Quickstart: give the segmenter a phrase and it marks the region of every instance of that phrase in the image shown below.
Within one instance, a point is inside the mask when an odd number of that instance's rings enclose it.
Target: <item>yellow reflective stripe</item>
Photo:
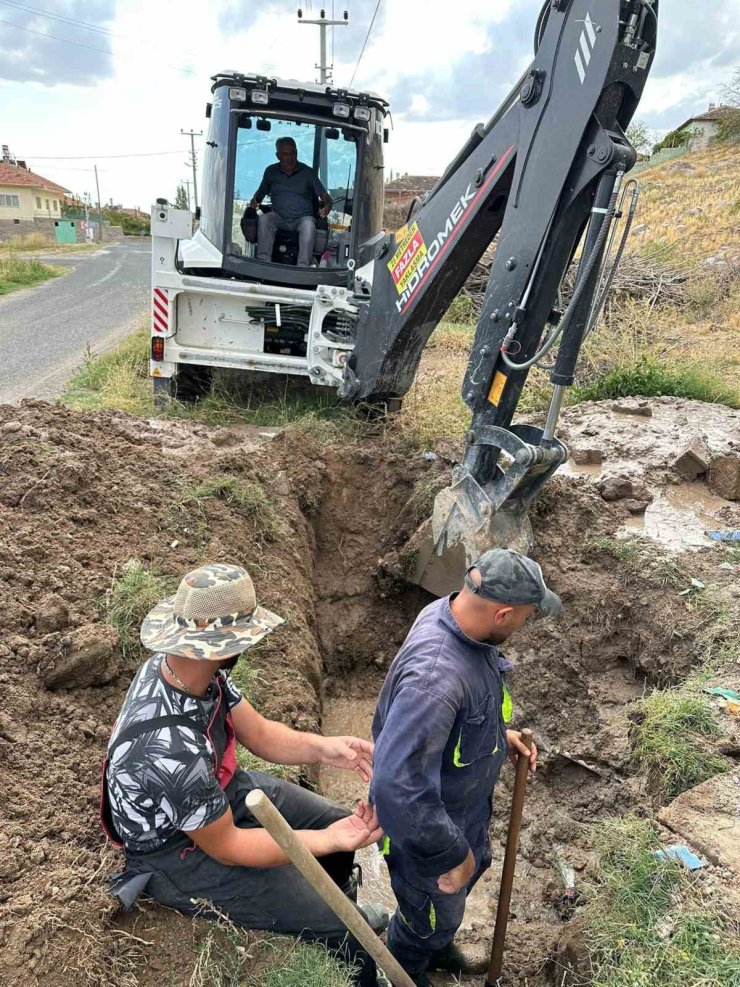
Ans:
[[[469,766],[469,763],[462,762],[461,757],[461,745],[462,731],[460,731],[453,755],[453,763],[455,767],[462,768]]]
[[[432,932],[434,932],[436,928],[436,912],[434,904],[430,903],[429,919]]]
[[[390,839],[386,834],[383,839],[379,848],[379,853],[383,856],[388,856],[390,853]]]
[[[503,692],[502,707],[502,715],[505,723],[511,722],[513,711],[513,705],[511,697],[505,683],[502,683]]]

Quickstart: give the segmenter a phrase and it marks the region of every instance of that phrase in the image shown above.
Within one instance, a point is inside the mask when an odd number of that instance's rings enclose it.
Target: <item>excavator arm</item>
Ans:
[[[453,485],[437,497],[428,549],[420,551],[415,581],[435,592],[446,592],[478,551],[497,543],[527,549],[525,505],[568,454],[554,432],[566,388],[572,384],[580,347],[598,312],[605,256],[625,176],[637,156],[624,134],[637,106],[654,57],[659,0],[547,0],[536,26],[534,60],[493,118],[477,128],[407,225],[380,241],[373,262],[356,272],[359,310],[356,344],[345,370],[342,393],[352,399],[399,397],[409,389],[428,338],[479,259],[496,238],[495,254],[461,394],[472,414],[463,463],[455,470]],[[549,368],[553,397],[545,429],[511,423],[530,367],[554,358]],[[580,247],[574,290],[564,311],[557,309],[561,283]]]

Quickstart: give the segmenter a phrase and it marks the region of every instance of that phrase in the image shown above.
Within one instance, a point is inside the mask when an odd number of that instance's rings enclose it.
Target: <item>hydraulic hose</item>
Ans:
[[[566,310],[557,326],[553,330],[537,353],[529,359],[520,363],[513,362],[505,351],[507,346],[513,339],[519,327],[513,322],[502,343],[501,352],[502,361],[510,369],[516,371],[526,370],[539,363],[568,327],[578,304],[587,286],[594,268],[599,259],[613,219],[622,179],[624,173],[620,171],[617,175],[607,209],[593,247],[579,277],[575,290]]]

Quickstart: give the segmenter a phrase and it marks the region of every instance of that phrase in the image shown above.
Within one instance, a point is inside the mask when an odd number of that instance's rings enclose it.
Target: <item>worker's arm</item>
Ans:
[[[265,868],[283,865],[288,862],[287,856],[267,832],[261,828],[240,829],[234,823],[231,807],[227,806],[226,810],[219,818],[205,826],[188,832],[193,841],[206,853],[224,865]],[[336,852],[350,852],[366,847],[382,838],[382,832],[378,826],[376,813],[366,802],[361,802],[353,815],[341,819],[322,830],[300,830],[295,833],[315,857],[320,857]]]
[[[314,172],[314,192],[321,204],[319,214],[323,219],[327,216],[331,208],[333,200],[330,194],[316,174]]]
[[[256,208],[262,201],[269,191],[269,178],[266,169],[259,187],[258,188],[253,197],[248,204],[248,208]]]
[[[440,877],[468,860],[470,848],[463,834],[450,818],[441,797],[441,780],[442,758],[456,719],[456,711],[450,702],[420,688],[405,686],[394,697],[375,747],[373,793],[379,820],[392,845],[413,860],[420,874],[430,877]]]
[[[296,731],[284,725],[261,716],[246,699],[242,699],[231,711],[236,738],[244,746],[263,759],[280,764],[318,764],[353,770],[366,782],[371,779],[373,746],[370,742],[354,737],[324,737],[313,733]]]

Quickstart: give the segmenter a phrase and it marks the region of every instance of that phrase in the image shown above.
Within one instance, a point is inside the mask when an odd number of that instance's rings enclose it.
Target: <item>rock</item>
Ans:
[[[685,480],[692,480],[707,471],[711,458],[711,453],[703,437],[697,435],[692,438],[673,461],[672,465]]]
[[[621,503],[632,515],[637,515],[642,514],[645,512],[651,501],[643,501],[630,498],[622,500]]]
[[[243,441],[244,436],[235,429],[231,428],[222,428],[210,435],[210,441],[218,447],[226,447],[238,445]]]
[[[42,635],[61,630],[68,626],[69,616],[67,606],[61,598],[53,594],[47,594],[41,598],[36,608],[36,615],[35,624],[37,632]]]
[[[600,494],[604,500],[609,501],[627,500],[642,503],[646,506],[654,499],[653,495],[644,483],[622,475],[603,477],[597,484]]]
[[[740,815],[737,810],[738,794],[731,771],[714,777],[683,793],[658,813],[658,820],[683,838],[691,847],[705,856],[716,866],[730,867],[736,874],[740,871]]]
[[[21,431],[22,427],[21,421],[11,420],[0,427],[0,432],[8,434],[17,432]]]
[[[4,712],[0,712],[0,740],[4,740],[13,743],[24,743],[27,739],[27,731],[25,726],[12,720],[8,714]]]
[[[652,409],[647,401],[640,401],[633,399],[623,399],[612,404],[611,409],[614,413],[627,414],[644,417],[652,417],[653,413]]]
[[[603,451],[599,449],[588,447],[573,447],[570,451],[570,455],[574,463],[578,465],[599,465],[603,463],[604,459]]]
[[[81,626],[72,634],[67,652],[50,668],[43,671],[42,675],[44,683],[48,689],[71,688],[79,688],[108,683],[118,675],[118,666],[114,653],[119,641],[118,632],[108,624],[96,623]]]
[[[715,458],[709,465],[707,481],[710,488],[713,492],[724,499],[736,501],[740,499],[740,457],[729,455]]]

